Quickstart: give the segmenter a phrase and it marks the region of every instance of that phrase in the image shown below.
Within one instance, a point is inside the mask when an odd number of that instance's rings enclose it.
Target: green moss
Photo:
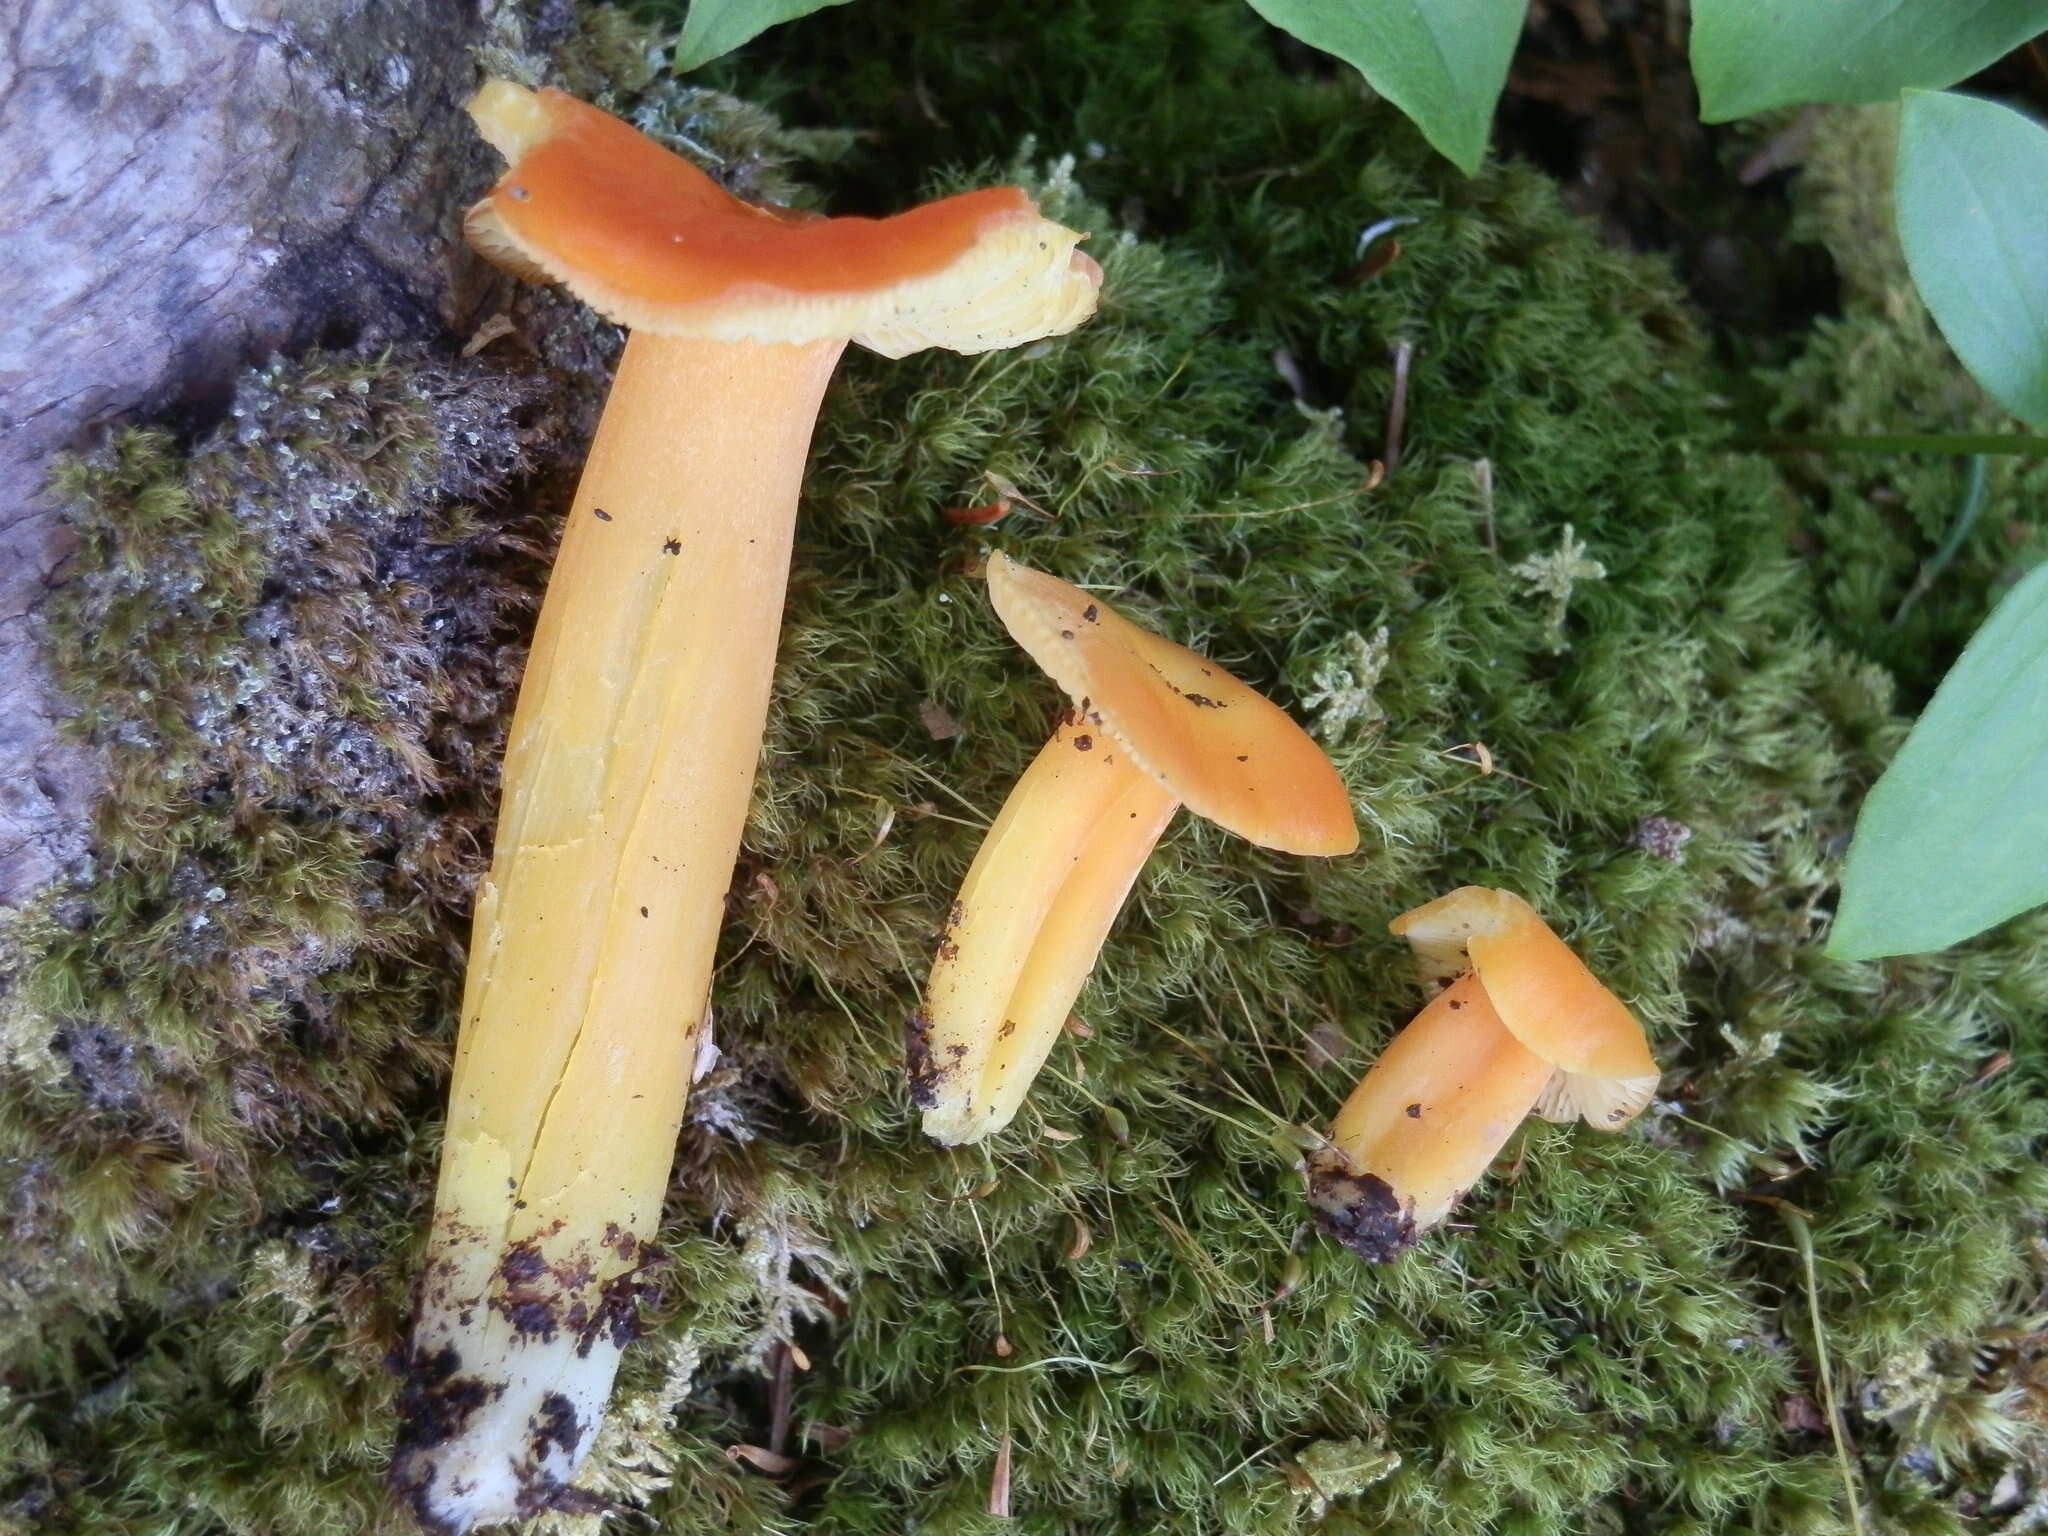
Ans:
[[[1952,563],[1925,587],[1920,575],[1965,509],[1969,470],[1959,458],[1803,456],[1787,466],[1806,503],[1800,537],[1817,573],[1825,619],[1851,645],[1895,671],[1916,709],[1999,596],[2048,551],[2048,465],[2000,456],[1987,458],[1984,506]],[[1858,434],[2009,431],[2015,425],[1958,366],[1911,283],[1894,229],[1889,193],[1896,128],[1895,108],[1831,109],[1817,117],[1812,154],[1801,174],[1794,236],[1823,245],[1843,275],[1843,314],[1819,323],[1803,356],[1784,372],[1774,423],[1787,431]]]
[[[1107,268],[1103,316],[1072,339],[1012,355],[847,361],[819,427],[764,758],[716,996],[721,1064],[696,1095],[669,1218],[663,1292],[589,1485],[666,1531],[1848,1531],[1844,1483],[1814,1405],[1843,1404],[1871,1529],[1953,1531],[2042,1458],[2040,1369],[2022,1321],[2041,1287],[2047,925],[2027,920],[1951,956],[1849,967],[1817,951],[1854,803],[1900,734],[1879,653],[1803,540],[1845,506],[1723,447],[1700,347],[1664,270],[1602,249],[1529,169],[1457,179],[1341,77],[1295,79],[1241,5],[848,8],[776,33],[729,83],[873,133],[829,177],[841,207],[959,185],[977,159],[1030,171]],[[84,544],[58,650],[86,732],[116,769],[97,881],[17,926],[0,1136],[24,1179],[5,1278],[21,1310],[1,1425],[16,1520],[44,1530],[308,1533],[397,1527],[377,1481],[391,1426],[387,1375],[431,1179],[446,1013],[535,564],[588,398],[543,413],[533,379],[411,359],[308,361],[252,379],[235,424],[190,452],[124,437],[72,473]],[[1184,819],[1145,872],[1066,1040],[1015,1128],[980,1150],[926,1145],[904,1098],[900,1027],[978,833],[1047,731],[1058,700],[995,623],[973,569],[990,546],[1084,583],[1326,723],[1367,831],[1360,856],[1321,865],[1259,852]],[[1651,1024],[1671,1076],[1640,1130],[1616,1138],[1532,1125],[1446,1230],[1404,1265],[1369,1270],[1308,1233],[1295,1126],[1322,1124],[1415,1000],[1387,918],[1463,880],[1511,884],[1545,909]],[[766,1478],[722,1451],[770,1440],[778,1346],[793,1336],[792,1478]],[[1516,568],[1559,549],[1567,524],[1604,570],[1558,611]],[[1401,341],[1414,349],[1400,466],[1369,491]],[[1360,228],[1405,215],[1400,260],[1362,287],[1344,279]],[[998,476],[1050,511],[963,530],[941,509],[987,500]],[[1817,362],[1795,377],[1819,411],[1845,410]],[[1006,1441],[1012,1521],[984,1513]],[[1868,530],[1852,519],[1830,533],[1847,570]],[[1808,1309],[1817,1297],[1834,1374],[1823,1384]],[[1342,721],[1325,695],[1341,683],[1372,702]],[[1322,1480],[1342,1451],[1386,1474]]]

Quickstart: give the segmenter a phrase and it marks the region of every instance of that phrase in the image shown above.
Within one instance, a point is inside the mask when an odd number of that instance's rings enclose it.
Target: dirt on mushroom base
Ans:
[[[1440,1531],[1575,1529],[1613,1519],[1790,1533],[1846,1530],[1788,1215],[1723,1191],[1775,1193],[1807,1212],[1837,1394],[1883,1522],[1939,1532],[2032,1488],[2039,1351],[2000,1332],[2036,1295],[2043,1046],[2021,1022],[2048,1007],[2038,921],[1948,958],[1877,968],[1818,965],[1806,950],[1855,796],[1896,731],[1883,680],[1819,638],[1834,617],[1783,559],[1780,482],[1714,451],[1706,378],[1664,277],[1597,250],[1525,171],[1457,184],[1345,89],[1284,84],[1242,8],[1128,5],[1129,39],[1100,17],[998,9],[973,24],[1053,61],[1087,48],[1098,84],[1008,55],[1009,86],[977,79],[958,15],[855,7],[792,27],[774,57],[803,79],[810,47],[855,61],[840,107],[890,125],[904,59],[920,64],[931,108],[978,134],[1075,122],[1082,186],[1176,238],[1114,247],[1112,323],[1043,370],[852,371],[821,438],[768,760],[727,940],[718,1088],[698,1108],[732,1115],[691,1132],[663,1246],[677,1277],[628,1362],[620,1436],[592,1464],[665,1524],[860,1531],[979,1520],[1007,1422],[1013,1510],[1079,1530],[1238,1529],[1296,1531],[1313,1506],[1286,1464],[1333,1440],[1382,1445],[1401,1466],[1334,1504],[1323,1530],[1425,1520]],[[241,973],[189,966],[181,921],[211,908],[111,884],[89,916],[124,968],[115,982],[12,991],[0,1127],[45,1194],[33,1209],[103,1222],[89,1247],[114,1308],[9,1349],[6,1512],[31,1530],[115,1531],[146,1510],[168,1529],[400,1529],[379,1479],[394,1380],[385,1372],[429,1190],[435,1084],[414,1095],[420,1119],[379,1129],[333,1075],[381,1059],[440,1004],[322,973],[315,1007],[340,1007],[347,1051],[298,1017],[202,1064],[221,1094],[162,1098],[160,1049],[110,1028],[109,990],[133,987],[154,1021],[246,1022],[272,999],[216,990]],[[985,816],[1049,727],[1042,686],[977,606],[980,532],[943,523],[994,471],[1061,515],[1000,525],[1006,547],[1160,615],[1205,614],[1204,650],[1298,700],[1360,634],[1390,627],[1379,724],[1343,744],[1380,845],[1345,869],[1306,879],[1193,829],[1176,835],[1141,886],[1042,1105],[981,1170],[922,1148],[895,1081],[910,984],[973,848]],[[1455,874],[1555,894],[1598,968],[1664,1032],[1681,1106],[1620,1141],[1538,1127],[1439,1251],[1375,1277],[1331,1245],[1301,1242],[1300,1181],[1243,1095],[1293,1121],[1325,1114],[1412,1006],[1399,946],[1360,938]],[[776,1393],[753,1363],[763,1295],[779,1296],[814,1368],[794,1375],[786,1449],[837,1475],[797,1504],[722,1448],[771,1443]],[[255,958],[298,966],[318,912],[390,917],[381,875],[308,909],[260,879],[230,892]],[[301,1138],[251,1164],[166,1155],[156,1130],[271,1103],[305,1112]],[[1567,517],[1611,576],[1575,598],[1560,659],[1511,565],[1554,546]],[[1350,498],[1378,444],[1394,335],[1418,340],[1408,464],[1370,500]],[[1359,226],[1389,208],[1426,215],[1396,264],[1358,291],[1332,284]],[[163,571],[194,539],[131,517],[123,500],[107,566]],[[114,740],[146,728],[155,699],[79,677]],[[219,685],[201,611],[150,605],[211,689]],[[226,603],[244,554],[203,537],[191,594]],[[152,839],[170,822],[138,773],[107,820]],[[1341,422],[1305,420],[1270,357],[1292,351]],[[903,28],[886,92],[849,32]],[[1652,815],[1692,830],[1677,861],[1630,845]],[[448,977],[438,917],[401,907],[417,949]],[[66,955],[85,908],[56,908],[35,953]],[[1193,83],[1163,103],[1148,71],[1163,45]],[[1873,488],[1831,484],[1846,543]],[[762,1236],[736,1246],[712,1213],[756,1211]],[[930,700],[965,728],[936,745],[918,712]],[[25,1251],[10,1286],[58,1276]],[[1913,549],[1870,551],[1909,582]],[[70,1137],[116,1128],[85,1160]],[[137,488],[186,479],[173,460]]]

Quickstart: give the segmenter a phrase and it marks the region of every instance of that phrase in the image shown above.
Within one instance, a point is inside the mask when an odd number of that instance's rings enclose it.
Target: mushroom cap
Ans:
[[[885,219],[823,218],[742,203],[702,171],[613,116],[561,92],[493,80],[474,96],[468,108],[481,133],[509,162],[508,172],[464,217],[465,236],[479,253],[527,280],[560,282],[611,321],[655,334],[711,340],[798,344],[848,337],[893,358],[928,346],[976,353],[1069,331],[1093,314],[1101,272],[1076,246],[1082,235],[1045,219],[1021,189],[999,187],[948,198]]]
[[[1133,762],[1194,812],[1255,843],[1299,855],[1342,855],[1356,850],[1358,837],[1348,792],[1325,753],[1285,712],[1211,661],[1135,625],[1078,588],[996,553],[989,560],[987,576],[994,608],[1013,637],[1071,698],[1084,715],[1119,743]]]
[[[1394,919],[1389,930],[1408,939],[1425,982],[1443,983],[1469,970],[1476,973],[1501,1020],[1522,1045],[1558,1069],[1537,1105],[1537,1112],[1552,1121],[1582,1118],[1597,1129],[1618,1130],[1649,1104],[1660,1076],[1639,1022],[1522,898],[1504,890],[1467,886]]]

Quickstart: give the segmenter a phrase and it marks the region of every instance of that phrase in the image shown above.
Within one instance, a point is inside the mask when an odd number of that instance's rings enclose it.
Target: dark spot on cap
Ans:
[[[1091,735],[1078,735],[1074,740],[1074,745],[1078,751],[1086,752],[1092,750],[1094,744]]]
[[[1098,622],[1099,612],[1097,605],[1091,604],[1083,611],[1082,617],[1086,621],[1091,623]]]
[[[1225,707],[1221,702],[1202,694],[1192,692],[1188,692],[1181,695],[1194,707],[1218,709]]]
[[[681,546],[679,539],[670,536],[663,541],[663,552],[671,556],[679,554]]]
[[[998,1031],[997,1039],[1006,1039],[1015,1032],[1018,1026],[1014,1019],[1006,1019]]]
[[[1423,1106],[1417,1101],[1406,1106],[1405,1112],[1410,1119],[1420,1119],[1423,1114]]]
[[[601,508],[594,508],[593,511],[596,518],[601,521],[608,522],[612,521],[611,514]]]
[[[1452,1011],[1461,1011],[1465,1004],[1460,1000],[1454,999],[1449,1001],[1448,1006]],[[1448,986],[1450,983],[1447,981],[1440,982],[1440,986]]]
[[[1061,640],[1070,641],[1075,638],[1075,632],[1067,629],[1063,629],[1059,631]]]
[[[1308,1199],[1313,1219],[1320,1230],[1369,1263],[1387,1263],[1399,1258],[1413,1248],[1417,1236],[1412,1213],[1382,1178],[1356,1171],[1342,1154],[1327,1148],[1310,1155]]]
[[[1241,763],[1245,763],[1249,761],[1249,755],[1240,755],[1235,759]]]
[[[639,907],[639,914],[644,918],[649,917],[649,908],[644,905]]]

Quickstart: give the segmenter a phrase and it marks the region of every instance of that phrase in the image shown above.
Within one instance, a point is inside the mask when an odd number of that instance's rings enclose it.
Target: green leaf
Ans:
[[[2002,920],[2048,901],[2048,565],[2037,567],[2003,600],[1966,648],[1863,807],[1849,853],[1828,953],[1848,960],[1933,951],[1975,935]]]
[[[1476,171],[1485,152],[1489,127],[1526,10],[1526,0],[1248,0],[1260,15],[1304,42],[1336,56],[1358,69],[1373,88],[1413,120],[1431,145],[1469,175]]]
[[[804,16],[831,5],[844,4],[848,0],[693,0],[675,51],[673,66],[678,73],[694,69],[743,45],[768,27]]]
[[[2048,129],[2012,109],[1982,99],[1950,93],[1910,91],[1903,102],[1895,185],[1897,225],[1911,274],[1941,331],[1964,365],[2002,406],[2037,429],[2048,431]]]
[[[1690,53],[1704,121],[1720,122],[1795,103],[1869,103],[1888,99],[1905,87],[1945,87],[1979,70],[2048,27],[2048,0],[1694,0]]]

